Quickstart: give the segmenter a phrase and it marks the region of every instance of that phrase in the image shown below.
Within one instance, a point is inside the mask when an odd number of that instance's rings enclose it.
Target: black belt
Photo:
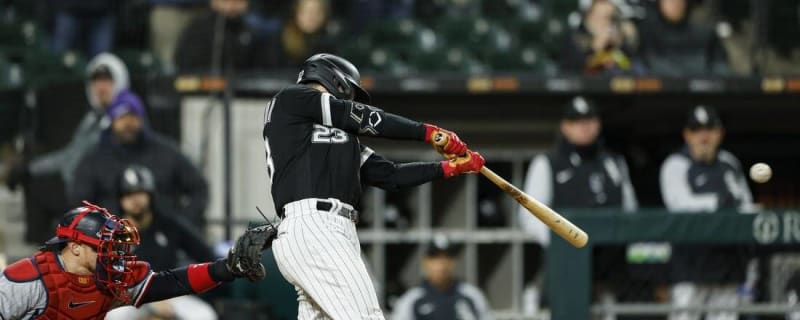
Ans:
[[[346,218],[356,224],[358,223],[359,219],[357,210],[348,208],[343,206],[336,212],[332,212],[331,210],[334,206],[333,202],[322,200],[316,200],[316,208],[317,210],[330,212]],[[284,217],[285,215],[285,208],[284,210]]]

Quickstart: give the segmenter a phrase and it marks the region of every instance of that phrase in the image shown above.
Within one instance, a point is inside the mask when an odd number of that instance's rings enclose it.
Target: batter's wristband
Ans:
[[[440,130],[440,128],[434,125],[429,124],[425,123],[424,125],[426,129],[425,131],[425,135],[424,140],[427,144],[432,142],[434,133]]]
[[[456,167],[451,165],[450,161],[442,161],[440,162],[442,171],[444,178],[450,178],[457,175],[456,171]]]

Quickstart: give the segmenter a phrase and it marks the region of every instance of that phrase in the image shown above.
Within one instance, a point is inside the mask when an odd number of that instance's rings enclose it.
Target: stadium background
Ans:
[[[324,49],[345,56],[361,67],[365,87],[373,94],[373,102],[386,110],[455,130],[470,146],[486,155],[489,166],[521,187],[530,158],[552,146],[564,104],[577,94],[593,98],[601,108],[604,141],[626,157],[642,210],[630,225],[643,233],[624,240],[590,218],[586,229],[611,235],[597,246],[618,246],[641,241],[706,242],[747,246],[762,254],[762,275],[755,301],[775,305],[771,316],[761,315],[755,319],[782,319],[788,278],[800,264],[790,253],[800,240],[800,225],[792,208],[798,207],[798,136],[796,97],[800,90],[799,1],[692,0],[692,21],[712,29],[720,42],[725,68],[661,72],[647,68],[623,70],[570,70],[562,63],[564,43],[579,26],[589,1],[543,0],[329,1],[329,18],[319,36],[326,38]],[[124,60],[130,71],[133,90],[144,98],[152,128],[179,141],[183,152],[204,172],[210,187],[206,234],[209,244],[217,244],[240,232],[248,221],[259,219],[254,207],[259,206],[274,215],[265,180],[260,132],[263,107],[274,92],[294,81],[297,70],[291,61],[271,61],[249,67],[228,68],[225,60],[204,68],[182,68],[160,59],[150,49],[149,11],[160,1],[110,1],[115,29],[112,51]],[[419,280],[418,260],[434,231],[443,231],[462,246],[459,255],[459,275],[482,288],[500,317],[524,317],[524,292],[542,255],[547,256],[517,227],[515,203],[480,176],[469,176],[391,194],[369,188],[362,202],[364,217],[359,226],[364,253],[378,283],[381,301],[389,311],[394,298]],[[66,144],[86,107],[84,68],[91,55],[79,48],[60,51],[52,49],[54,21],[60,8],[49,1],[12,1],[0,1],[0,152],[5,160],[22,154],[31,157]],[[660,197],[657,172],[663,159],[682,144],[680,133],[688,109],[700,103],[718,107],[727,132],[723,147],[737,155],[746,169],[755,162],[768,162],[776,174],[768,184],[750,186],[764,212],[742,217],[733,225],[707,223],[704,218],[674,225],[689,225],[713,236],[686,239],[647,234],[649,225],[670,224]],[[8,260],[27,255],[36,246],[23,236],[25,216],[33,210],[54,213],[66,206],[58,177],[27,182],[23,192],[0,189],[0,209],[4,218],[2,250]],[[235,299],[256,291],[287,301],[264,286],[257,288],[231,286],[209,297],[222,315],[241,315],[271,307],[267,299]],[[247,16],[267,35],[278,32],[291,15],[292,1],[251,1]],[[545,306],[560,306],[565,295],[575,309],[588,308],[592,295],[587,283],[548,272],[558,284]],[[436,159],[436,155],[425,146],[393,141],[364,140],[395,160]],[[624,19],[639,25],[654,13],[654,1],[616,1]],[[646,276],[644,281],[623,280],[626,303],[652,303],[657,300],[644,290],[659,283]],[[778,236],[759,242],[760,219],[775,214]],[[554,243],[549,251],[562,251],[553,260],[571,264],[586,258]],[[617,212],[576,212],[575,217],[598,214],[614,229]],[[666,265],[631,263],[632,267],[655,273]],[[666,232],[692,237],[682,229]],[[580,312],[563,318],[583,317]],[[637,60],[637,50],[628,54]]]

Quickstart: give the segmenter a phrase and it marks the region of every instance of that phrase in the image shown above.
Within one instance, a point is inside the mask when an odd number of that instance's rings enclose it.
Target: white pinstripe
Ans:
[[[272,246],[279,269],[286,279],[295,286],[298,294],[298,319],[384,319],[374,287],[360,253],[360,247],[355,226],[349,219],[316,209],[316,199],[306,199],[285,205],[286,216],[278,228],[279,234]],[[334,199],[325,199],[333,202],[332,211],[349,205]]]

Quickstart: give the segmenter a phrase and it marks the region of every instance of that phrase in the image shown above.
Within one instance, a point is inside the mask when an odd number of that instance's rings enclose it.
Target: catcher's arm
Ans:
[[[230,250],[227,257],[213,262],[194,264],[179,268],[155,273],[146,280],[140,298],[133,302],[137,307],[144,303],[162,300],[189,294],[201,293],[215,288],[222,282],[228,282],[238,278],[247,278],[252,281],[257,281],[265,278],[265,271],[261,261],[262,251],[270,246],[277,233],[276,227],[270,223],[249,229],[239,238]]]

